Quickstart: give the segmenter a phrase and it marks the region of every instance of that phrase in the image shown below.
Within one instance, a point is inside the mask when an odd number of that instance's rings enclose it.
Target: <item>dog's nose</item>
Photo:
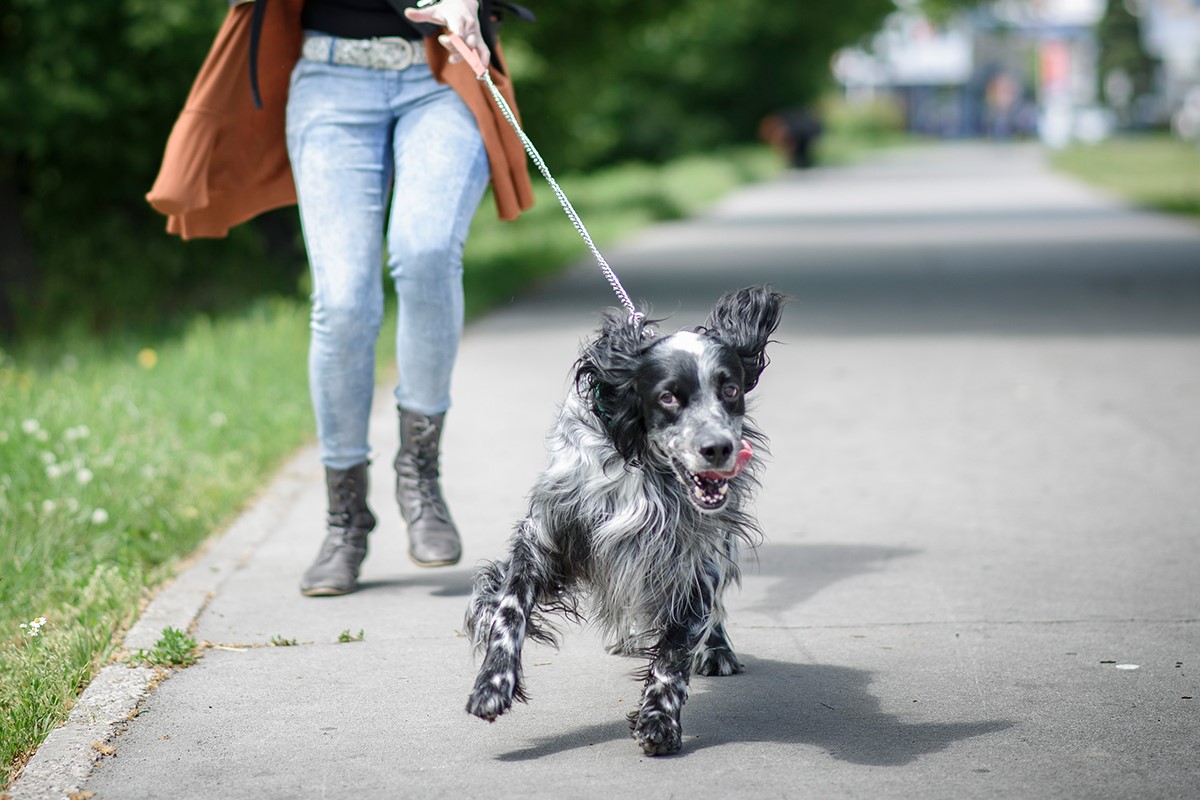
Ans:
[[[710,466],[722,466],[728,462],[735,449],[735,444],[732,439],[722,438],[713,440],[701,444],[699,448],[700,455]]]

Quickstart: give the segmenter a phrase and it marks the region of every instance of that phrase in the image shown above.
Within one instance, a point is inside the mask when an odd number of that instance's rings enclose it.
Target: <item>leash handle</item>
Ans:
[[[467,45],[457,34],[448,33],[438,37],[441,44],[451,50],[466,62],[480,81],[485,80],[487,74],[487,69],[475,50]]]
[[[485,83],[501,113],[519,137],[527,154],[537,167],[550,186],[564,211],[587,246],[616,296],[629,313],[630,324],[635,324],[644,318],[644,314],[638,311],[615,273],[606,261],[595,244],[579,216],[546,165],[540,154],[520,126],[512,110],[492,80],[486,67],[475,52],[456,34],[449,33],[439,37],[439,41],[458,55],[471,67],[477,79]]]

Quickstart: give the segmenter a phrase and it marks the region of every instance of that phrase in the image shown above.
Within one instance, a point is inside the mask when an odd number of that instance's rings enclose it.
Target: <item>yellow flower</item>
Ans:
[[[137,354],[137,362],[142,368],[148,370],[153,368],[157,365],[158,357],[156,351],[151,348],[144,348]]]

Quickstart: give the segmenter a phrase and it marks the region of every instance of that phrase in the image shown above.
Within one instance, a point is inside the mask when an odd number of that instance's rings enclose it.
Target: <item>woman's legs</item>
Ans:
[[[436,83],[425,66],[391,73],[301,61],[297,66],[288,105],[288,141],[313,279],[312,338],[309,379],[325,465],[344,469],[368,457],[366,433],[374,380],[374,346],[382,317],[382,294],[378,271],[382,262],[381,242],[389,182],[393,186],[387,234],[388,267],[398,295],[397,358],[399,381],[395,394],[398,406],[427,415],[442,413],[450,406],[450,380],[463,323],[462,255],[469,225],[488,182],[488,160],[473,115],[451,88]]]

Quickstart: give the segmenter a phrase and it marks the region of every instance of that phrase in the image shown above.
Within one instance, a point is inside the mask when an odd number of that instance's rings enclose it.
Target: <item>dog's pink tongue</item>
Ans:
[[[737,455],[735,464],[731,470],[727,471],[716,471],[700,473],[700,477],[712,480],[717,479],[727,480],[733,478],[743,470],[753,457],[753,450],[751,444],[744,438],[741,442],[741,448]]]

